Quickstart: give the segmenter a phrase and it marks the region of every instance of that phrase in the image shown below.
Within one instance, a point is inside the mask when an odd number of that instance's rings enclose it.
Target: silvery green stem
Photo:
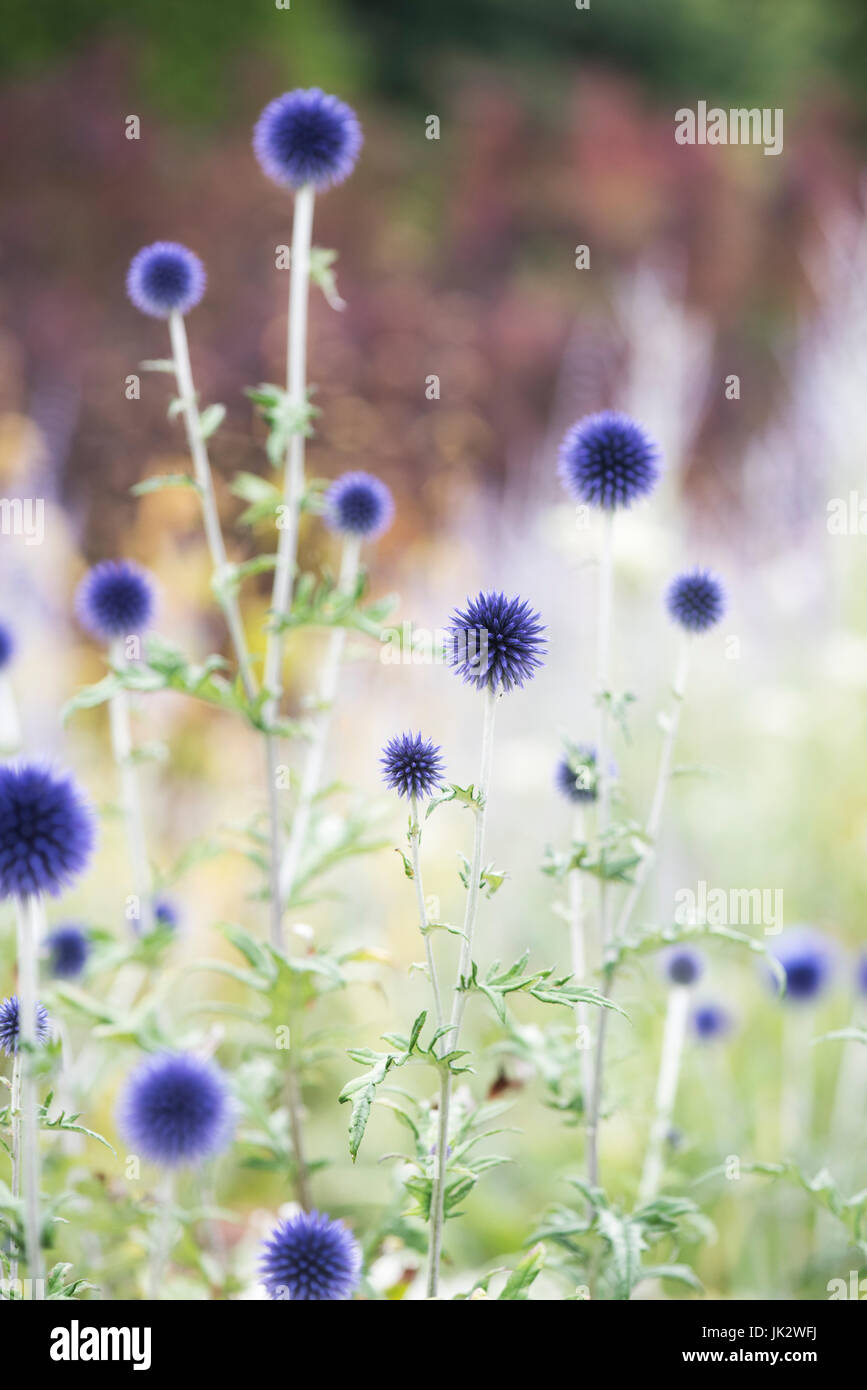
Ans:
[[[443,1027],[444,1017],[438,978],[428,924],[427,910],[423,887],[420,853],[421,822],[417,797],[413,796],[411,800],[411,816],[409,838],[411,849],[411,858],[419,919],[420,930],[424,940],[428,970],[434,1001],[437,1028]]]
[[[12,1126],[11,1159],[11,1188],[13,1199],[19,1199],[21,1190],[21,1054],[20,1050],[14,1053],[13,1058],[10,1099],[10,1110]],[[18,1260],[17,1255],[10,1262],[10,1278],[13,1283],[18,1279]]]
[[[182,314],[173,311],[169,319],[169,328],[179,396],[182,402],[188,445],[200,498],[205,533],[214,573],[213,577],[218,600],[224,613],[245,692],[248,698],[255,696],[255,684],[237,595],[228,582],[229,566],[220,522],[208,452],[203,434],[193,379],[185,323]]]
[[[676,1097],[689,1012],[691,993],[688,987],[674,984],[669,990],[655,1102],[655,1109],[639,1189],[639,1204],[651,1201],[656,1196],[663,1171],[663,1158],[665,1142],[670,1131]]]
[[[41,1243],[40,1196],[39,1114],[38,1085],[34,1070],[37,1043],[36,1032],[36,1013],[38,994],[38,951],[44,923],[44,910],[40,897],[31,896],[16,900],[18,935],[19,1048],[22,1058],[21,1093],[21,1179],[25,1204],[24,1223],[28,1274],[31,1281],[32,1299],[39,1301],[45,1299]]]
[[[585,934],[585,910],[582,873],[580,868],[574,868],[569,875],[569,935],[572,972],[577,985],[584,985],[587,971],[587,956]],[[591,1054],[587,1043],[589,1035],[588,1010],[584,1002],[575,1005],[576,1041],[581,1057],[582,1090],[585,1104],[589,1103],[592,1084]],[[584,809],[579,805],[575,811],[572,835],[573,843],[583,843],[585,836]]]
[[[0,756],[10,756],[20,748],[22,741],[20,719],[13,684],[7,671],[0,673]]]
[[[137,769],[134,761],[130,724],[128,692],[121,688],[110,698],[109,709],[113,755],[120,774],[122,803],[133,888],[139,904],[139,925],[142,933],[147,934],[152,927],[151,875],[146,846],[144,823]],[[110,659],[114,669],[121,670],[126,666],[123,638],[115,638],[111,644]]]
[[[296,1185],[298,1201],[305,1212],[312,1209],[312,1197],[309,1171],[306,1154],[302,1120],[302,1101],[297,1067],[294,1056],[295,1039],[295,1026],[291,1030],[287,1080],[287,1104],[291,1137],[296,1168]]]
[[[610,813],[610,778],[608,742],[609,708],[608,700],[613,568],[613,508],[603,512],[599,564],[596,670],[597,714],[597,837],[601,845],[608,830]],[[598,1179],[598,1139],[604,1075],[604,1052],[607,1033],[607,1010],[602,1009],[599,1018],[593,1072],[593,1087],[587,1115],[586,1138],[588,1180],[594,1186]],[[598,901],[599,925],[599,949],[603,959],[608,942],[608,886],[605,878],[600,878]]]
[[[493,738],[496,707],[501,694],[495,689],[486,686],[484,694],[484,714],[480,770],[478,788],[479,801],[475,813],[473,856],[469,875],[462,941],[456,983],[454,988],[450,1032],[441,1045],[444,1051],[452,1051],[458,1048],[467,995],[460,983],[471,973],[473,937],[480,896],[486,820],[493,756]],[[443,1232],[451,1089],[451,1073],[444,1069],[441,1075],[437,1148],[435,1158],[435,1172],[431,1195],[431,1233],[427,1290],[429,1298],[437,1297]]]
[[[646,852],[637,867],[634,879],[617,923],[616,935],[620,936],[626,931],[655,856],[656,844],[666,795],[671,776],[674,750],[686,688],[691,652],[691,639],[684,634],[680,650],[672,691],[674,698],[673,708],[667,717],[655,784],[645,831],[647,839]]]
[[[167,1170],[163,1175],[157,1195],[157,1210],[155,1214],[155,1229],[151,1249],[148,1275],[151,1301],[159,1301],[163,1296],[173,1245],[173,1234],[175,1195],[175,1183],[173,1171]]]
[[[346,629],[339,625],[330,634],[317,697],[317,710],[314,718],[311,738],[308,744],[301,789],[292,822],[292,828],[280,872],[280,894],[284,904],[291,899],[307,837],[313,804],[320,788],[323,766],[346,639]],[[358,577],[361,542],[360,536],[347,534],[344,540],[337,589],[340,594],[350,594],[354,588]]]
[[[290,404],[301,413],[306,403],[306,351],[310,253],[314,203],[314,188],[306,184],[295,195],[290,273],[287,365],[287,392]],[[273,619],[278,620],[290,611],[296,558],[299,520],[304,490],[305,435],[299,427],[290,437],[284,470],[282,524],[279,529],[277,555],[271,605]],[[279,886],[282,837],[276,781],[277,756],[275,735],[268,735],[267,763],[269,780],[271,919],[271,941],[277,950],[283,947],[282,915]],[[276,621],[267,637],[264,676],[267,699],[263,713],[269,724],[278,716],[281,701],[284,635]]]

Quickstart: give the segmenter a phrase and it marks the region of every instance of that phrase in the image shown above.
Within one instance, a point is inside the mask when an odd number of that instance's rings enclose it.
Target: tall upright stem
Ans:
[[[412,796],[411,801],[411,820],[409,834],[413,875],[419,918],[419,926],[424,941],[428,971],[434,1000],[437,1029],[443,1027],[444,1019],[439,983],[428,924],[427,909],[423,886],[420,855],[421,823],[417,796]]]
[[[19,1199],[21,1192],[21,1053],[20,1048],[13,1056],[10,1102],[12,1136],[11,1149],[11,1188],[13,1199]],[[18,1259],[17,1254],[10,1259],[10,1280],[14,1284],[18,1276]]]
[[[293,818],[289,841],[281,864],[279,889],[283,903],[289,903],[305,846],[314,802],[320,788],[324,760],[346,638],[346,628],[336,626],[330,634],[317,697],[317,707],[303,772],[301,789]],[[350,594],[354,588],[358,577],[361,536],[349,534],[344,539],[337,587],[339,594]]]
[[[277,555],[271,605],[274,624],[267,636],[264,677],[267,699],[264,709],[265,718],[270,724],[279,712],[282,693],[284,635],[278,621],[290,611],[296,559],[299,519],[304,490],[305,435],[300,427],[290,436],[284,470],[282,525],[279,530]],[[295,195],[290,273],[287,365],[287,392],[290,404],[300,412],[306,404],[306,359],[310,253],[314,203],[314,188],[306,184]],[[271,877],[271,940],[277,950],[283,947],[282,913],[279,889],[279,870],[282,840],[277,789],[272,775],[277,765],[276,748],[268,750]],[[277,739],[270,734],[265,737],[272,746]]]
[[[570,952],[572,971],[576,984],[583,985],[587,975],[587,956],[585,934],[585,910],[582,872],[579,867],[570,872],[568,884],[569,906],[569,930]],[[592,1083],[591,1053],[588,1044],[589,1036],[588,1010],[585,1003],[580,1002],[575,1005],[576,1045],[580,1051],[582,1090],[585,1105],[589,1105]],[[585,835],[584,812],[580,804],[575,811],[572,834],[573,842],[583,843]]]
[[[41,1301],[45,1298],[41,1242],[40,1193],[39,1115],[38,1086],[35,1071],[37,1040],[36,1017],[38,994],[38,954],[44,916],[42,902],[39,897],[32,896],[16,900],[18,936],[19,1016],[19,1049],[21,1053],[21,1175],[25,1207],[24,1222],[28,1273],[34,1300]]]
[[[690,989],[683,985],[673,985],[669,991],[653,1119],[639,1189],[639,1203],[649,1202],[657,1193],[663,1169],[664,1144],[671,1128],[689,1012]]]
[[[603,511],[599,564],[596,671],[597,723],[597,767],[598,789],[597,834],[600,844],[604,848],[609,825],[611,795],[608,740],[609,726],[609,676],[613,573],[613,508]],[[588,1181],[594,1186],[598,1180],[598,1142],[604,1074],[604,1052],[608,1025],[607,1010],[602,1009],[599,1018],[593,1072],[593,1087],[587,1116],[586,1139]],[[609,938],[608,919],[608,883],[603,876],[599,882],[598,904],[599,942],[600,955],[604,957]]]
[[[458,1048],[467,995],[460,983],[471,973],[474,930],[480,896],[486,822],[493,754],[493,738],[496,707],[501,694],[496,690],[486,686],[480,769],[478,788],[479,802],[475,814],[474,840],[464,921],[463,935],[457,977],[454,989],[449,1036],[442,1041],[443,1049],[450,1051]],[[431,1232],[427,1289],[428,1297],[437,1297],[443,1233],[451,1090],[451,1073],[445,1069],[441,1071],[437,1149],[435,1157],[435,1171],[431,1195]]]
[[[120,775],[122,803],[133,890],[139,904],[139,928],[146,935],[152,927],[152,887],[150,867],[147,853],[144,821],[137,770],[133,757],[128,692],[122,688],[114,694],[109,703],[110,724],[113,754]],[[111,664],[118,670],[123,670],[127,663],[124,648],[124,639],[120,637],[113,640],[110,652]]]
[[[245,692],[249,699],[253,698],[256,689],[237,594],[227,582],[229,570],[206,443],[203,434],[193,379],[184,317],[174,311],[169,318],[170,336],[179,395],[182,402],[187,439],[200,497],[205,534],[211,560],[217,596],[225,617]]]
[[[671,777],[674,751],[687,682],[691,652],[691,639],[684,634],[679,654],[672,691],[675,703],[667,718],[654,789],[645,830],[647,849],[637,868],[633,882],[617,923],[617,936],[621,936],[628,927],[656,853],[656,846],[667,790]]]

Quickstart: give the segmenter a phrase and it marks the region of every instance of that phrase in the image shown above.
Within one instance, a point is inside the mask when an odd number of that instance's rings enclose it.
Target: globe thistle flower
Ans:
[[[598,794],[597,756],[595,747],[579,744],[569,749],[568,753],[560,759],[556,767],[555,778],[557,788],[568,800],[576,804],[596,802]]]
[[[277,183],[295,189],[311,184],[318,192],[340,183],[352,172],[363,142],[361,127],[353,110],[339,99],[316,88],[293,90],[271,101],[264,109],[254,129],[253,146],[256,157],[266,175]]]
[[[330,485],[325,495],[325,520],[331,529],[372,540],[381,535],[390,525],[394,514],[394,503],[390,489],[378,478],[365,472],[356,471],[344,474]]]
[[[157,242],[142,249],[133,257],[127,273],[126,286],[130,301],[142,312],[156,318],[168,318],[173,311],[184,315],[197,305],[203,296],[207,279],[204,267],[198,256],[181,244],[170,242]]]
[[[725,592],[719,579],[707,570],[695,569],[675,577],[668,590],[666,600],[668,611],[673,620],[689,633],[702,633],[718,623],[724,615],[726,605]]]
[[[15,995],[0,1002],[0,1045],[7,1056],[17,1053],[19,1049],[20,1017],[20,1006],[18,997]],[[37,1001],[36,1008],[36,1041],[39,1046],[47,1040],[49,1033],[49,1018],[45,1008]]]
[[[94,847],[95,825],[92,809],[72,780],[36,763],[0,766],[0,897],[15,896],[21,898],[47,893],[56,896],[84,870]]]
[[[428,798],[443,779],[445,768],[440,747],[418,733],[407,732],[393,738],[385,745],[381,759],[383,780],[402,797],[419,798]]]
[[[452,616],[450,624],[449,660],[457,674],[480,690],[486,688],[508,692],[533,677],[542,665],[545,645],[541,635],[545,630],[538,613],[518,596],[509,599],[501,592],[489,591],[467,600],[466,610],[457,610]]]
[[[361,1253],[357,1242],[344,1223],[317,1212],[302,1211],[277,1226],[262,1246],[261,1274],[269,1297],[275,1300],[342,1300],[348,1298],[358,1283],[361,1264]]]
[[[4,670],[10,663],[15,651],[16,645],[12,630],[4,623],[0,621],[0,671]]]
[[[188,1054],[162,1053],[147,1059],[136,1068],[128,1079],[120,1100],[118,1116],[120,1127],[130,1147],[151,1161],[170,1168],[190,1164],[219,1153],[230,1143],[234,1127],[232,1109],[224,1074],[215,1064]]]
[[[700,954],[693,949],[685,946],[678,946],[672,948],[666,955],[664,959],[664,972],[670,983],[685,986],[691,985],[697,981],[703,973],[704,963]]]
[[[811,1002],[823,993],[831,978],[833,967],[833,956],[828,942],[820,933],[808,927],[794,927],[786,930],[778,937],[771,949],[772,954],[783,968],[786,984],[785,997],[796,1002]]]
[[[694,1034],[699,1041],[706,1042],[723,1036],[730,1030],[732,1021],[729,1012],[720,1005],[708,1001],[696,1007],[692,1015],[692,1023]]]
[[[606,411],[579,419],[566,433],[560,447],[558,473],[567,491],[576,501],[609,510],[627,506],[652,491],[660,476],[659,448],[634,420],[622,413]]]
[[[62,979],[75,978],[83,972],[91,950],[90,940],[85,930],[73,923],[65,923],[53,930],[44,940],[49,953],[49,969],[52,976]]]
[[[80,584],[76,597],[76,609],[80,622],[94,636],[104,640],[142,632],[151,622],[155,604],[153,583],[146,571],[126,560],[102,562],[91,569]]]
[[[180,913],[176,902],[171,898],[164,896],[158,896],[153,903],[153,919],[158,925],[175,931],[180,924]]]

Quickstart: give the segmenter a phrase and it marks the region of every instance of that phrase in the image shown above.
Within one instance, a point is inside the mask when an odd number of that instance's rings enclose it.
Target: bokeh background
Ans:
[[[783,889],[786,923],[811,922],[836,943],[834,986],[816,1006],[796,1013],[772,999],[760,971],[729,949],[710,952],[704,992],[729,1004],[737,1024],[726,1044],[689,1051],[678,1108],[677,1170],[686,1184],[728,1155],[777,1160],[783,1048],[802,1092],[797,1154],[812,1172],[828,1164],[846,1192],[862,1187],[867,1088],[856,1061],[842,1077],[839,1045],[808,1046],[810,1037],[859,1015],[853,961],[865,942],[865,558],[857,521],[843,536],[828,532],[828,503],[863,488],[867,363],[867,242],[864,231],[867,15],[859,1],[614,0],[581,13],[556,0],[295,1],[291,7],[162,0],[124,9],[86,0],[49,0],[38,6],[4,6],[0,166],[0,476],[6,494],[47,498],[46,543],[36,548],[3,536],[3,605],[22,642],[16,681],[28,747],[61,755],[107,807],[115,796],[103,711],[58,725],[59,706],[104,667],[73,621],[70,596],[87,563],[128,553],[154,569],[161,585],[161,631],[200,657],[223,644],[194,497],[179,491],[135,499],[129,489],[149,473],[184,471],[183,439],[166,415],[165,377],[143,375],[141,400],[127,400],[124,382],[142,359],[166,355],[162,324],[141,318],[124,296],[125,266],[141,244],[167,237],[193,246],[209,269],[208,295],[188,323],[198,390],[229,413],[211,448],[227,530],[241,509],[226,485],[238,468],[266,475],[262,431],[242,388],[283,377],[286,281],[273,256],[290,235],[290,201],[264,180],[249,148],[252,123],[269,97],[297,84],[335,90],[358,109],[367,141],[355,176],[317,204],[315,243],[337,249],[341,314],[313,292],[309,373],[322,414],[308,452],[311,475],[369,468],[394,488],[398,519],[369,560],[373,593],[399,592],[398,615],[434,630],[478,586],[525,592],[549,624],[550,662],[530,688],[504,702],[488,846],[511,876],[480,923],[483,957],[566,964],[555,886],[538,870],[547,844],[566,847],[570,814],[551,788],[560,734],[591,735],[595,534],[579,525],[555,480],[556,443],[575,416],[610,405],[632,412],[662,441],[667,474],[659,494],[618,526],[615,685],[636,695],[629,740],[616,748],[625,803],[639,819],[645,810],[676,643],[661,604],[667,578],[690,562],[710,563],[725,576],[732,602],[723,628],[699,644],[678,758],[703,774],[676,780],[659,872],[642,917],[670,920],[676,889],[697,884]],[[696,1258],[710,1297],[826,1297],[826,1283],[858,1264],[838,1224],[812,1216],[805,1199],[750,1179],[696,1188],[719,1232]],[[166,750],[145,772],[154,860],[166,870],[184,844],[257,808],[261,770],[249,736],[223,716],[163,697],[141,708],[138,737]],[[465,786],[476,774],[480,705],[441,666],[383,666],[370,651],[346,674],[328,771],[378,799],[377,750],[396,729],[419,726],[445,746],[450,776]],[[540,1084],[509,1058],[488,1064],[474,1083],[481,1093],[503,1068],[515,1101],[512,1164],[483,1180],[449,1237],[458,1268],[481,1268],[513,1255],[580,1154],[580,1136],[547,1107]],[[388,848],[342,876],[309,921],[324,938],[386,950],[391,964],[333,1010],[347,1040],[374,1046],[381,1031],[407,1024],[423,984],[405,971],[419,953],[410,891]],[[653,962],[623,988],[634,1024],[615,1028],[605,1158],[615,1191],[632,1196],[651,1108],[664,995]],[[315,1146],[334,1160],[319,1177],[323,1204],[364,1224],[393,1193],[394,1174],[375,1160],[395,1143],[387,1115],[373,1120],[359,1166],[350,1169],[335,1094],[351,1063],[324,1066],[308,1096]],[[228,856],[195,869],[182,884],[186,924],[177,964],[214,952],[216,918],[256,920],[244,864]],[[785,150],[676,145],[673,112],[697,102],[785,109]],[[120,930],[119,829],[108,817],[98,868],[63,912]],[[440,812],[426,838],[427,881],[453,919],[461,904],[455,857],[469,833],[458,812]],[[299,709],[321,648],[314,637],[290,646],[289,698]],[[250,1175],[236,1181],[231,1202],[256,1220],[286,1197]],[[313,518],[302,535],[302,564],[332,560],[329,540]],[[251,632],[258,632],[268,604],[265,587],[245,596]],[[383,837],[398,843],[403,818],[382,798]],[[111,1132],[111,1075],[92,1119]],[[235,527],[233,553],[251,555],[257,538]],[[477,1008],[470,1026],[480,1041],[498,1036]],[[524,1009],[522,1026],[551,1027],[541,1009]],[[590,246],[590,269],[575,269],[576,245]],[[440,140],[424,138],[429,115],[440,117]],[[428,375],[440,377],[440,400],[425,398]],[[140,140],[124,137],[129,115],[140,117]],[[740,399],[725,397],[729,375],[740,377]]]

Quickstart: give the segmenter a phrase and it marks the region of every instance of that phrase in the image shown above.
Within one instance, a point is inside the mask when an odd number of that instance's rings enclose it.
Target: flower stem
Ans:
[[[264,709],[265,722],[271,723],[279,712],[282,690],[284,633],[279,629],[279,620],[290,611],[297,549],[299,519],[304,490],[305,433],[299,428],[290,436],[284,468],[282,525],[279,530],[278,545],[271,606],[274,624],[267,636],[264,676],[267,699]],[[297,190],[295,198],[290,274],[287,358],[287,392],[290,404],[300,411],[306,403],[306,351],[310,253],[315,190],[309,184]],[[277,950],[283,947],[282,911],[279,890],[279,868],[281,856],[281,830],[277,790],[273,775],[277,764],[276,748],[268,750],[271,875],[271,941]],[[266,735],[269,744],[275,744],[275,735]]]
[[[37,1081],[34,1071],[37,1043],[36,1016],[38,993],[38,953],[44,918],[43,906],[40,897],[30,896],[16,901],[18,931],[19,1029],[18,1045],[22,1058],[21,1075],[21,1177],[25,1204],[24,1221],[27,1264],[33,1300],[44,1301],[44,1283],[41,1242],[40,1196],[39,1111]]]
[[[452,1051],[458,1048],[467,995],[461,984],[471,973],[473,937],[480,896],[487,808],[492,768],[495,713],[500,694],[496,689],[486,686],[484,697],[484,716],[478,793],[479,801],[475,811],[473,856],[470,870],[461,949],[456,982],[454,988],[449,1037],[442,1040],[442,1050]],[[437,1147],[435,1157],[435,1171],[431,1194],[431,1233],[427,1293],[430,1298],[437,1298],[445,1211],[445,1198],[451,1090],[451,1073],[446,1067],[441,1071]]]
[[[569,932],[571,967],[576,984],[581,985],[585,982],[587,970],[587,956],[585,934],[585,910],[582,872],[580,868],[574,868],[569,876],[568,890],[569,896]],[[575,1005],[576,1045],[580,1052],[582,1087],[585,1104],[589,1101],[592,1085],[592,1059],[588,1045],[589,1035],[587,1004],[579,1003]],[[583,843],[585,836],[584,811],[579,805],[575,811],[572,836],[574,843]]]
[[[306,1212],[312,1209],[312,1194],[310,1184],[310,1176],[306,1156],[302,1119],[302,1102],[297,1068],[294,1057],[296,1028],[292,1027],[291,1032],[286,1091],[290,1130],[296,1167],[295,1177],[297,1197],[300,1205]]]
[[[444,1021],[444,1017],[438,978],[430,934],[428,927],[427,911],[423,887],[420,853],[421,823],[417,797],[413,796],[411,800],[411,818],[409,836],[413,874],[418,909],[420,930],[424,940],[428,970],[434,1001],[437,1029],[442,1028]]]
[[[597,837],[604,851],[610,816],[610,779],[608,741],[609,723],[609,674],[613,573],[613,508],[603,512],[599,564],[596,670],[597,724],[597,776],[598,782]],[[599,1017],[593,1073],[593,1089],[589,1101],[586,1131],[587,1170],[589,1183],[596,1186],[598,1179],[598,1139],[604,1075],[604,1052],[607,1033],[607,1010],[602,1009]],[[603,876],[599,882],[598,907],[598,930],[600,954],[603,959],[608,942],[608,884]]]
[[[317,709],[302,776],[302,785],[292,822],[292,828],[280,871],[279,889],[282,901],[287,904],[291,899],[307,837],[313,804],[318,793],[346,638],[346,628],[338,626],[330,634],[317,697]],[[361,539],[358,535],[347,535],[344,540],[337,590],[340,595],[352,594],[358,577]]]
[[[173,1232],[175,1196],[175,1183],[174,1174],[167,1170],[163,1175],[157,1197],[156,1227],[150,1254],[149,1281],[151,1301],[159,1301],[164,1295],[164,1288],[168,1273],[173,1244],[172,1236]]]
[[[147,852],[143,815],[137,769],[133,759],[128,693],[124,688],[114,694],[109,703],[110,724],[113,754],[121,778],[121,794],[133,890],[138,900],[140,931],[146,935],[152,927],[151,875]],[[126,665],[123,638],[115,638],[111,644],[110,655],[111,665],[118,670],[123,670]]]
[[[689,987],[674,984],[669,990],[655,1102],[655,1109],[639,1189],[639,1204],[649,1202],[656,1196],[662,1175],[664,1146],[670,1130],[679,1078],[691,997]]]
[[[684,634],[678,660],[673,687],[674,705],[667,719],[650,810],[645,829],[648,848],[636,870],[635,877],[617,923],[616,935],[621,936],[628,926],[655,856],[656,841],[658,836],[666,794],[671,777],[674,750],[686,688],[691,652],[690,638]]]
[[[21,1186],[21,1056],[20,1049],[14,1053],[12,1069],[10,1103],[12,1127],[11,1158],[11,1189],[13,1198],[17,1200],[20,1196]],[[13,1283],[18,1279],[18,1260],[17,1255],[10,1260],[10,1278]]]
[[[169,329],[179,395],[182,402],[188,445],[200,498],[206,539],[213,569],[213,584],[225,617],[245,692],[249,700],[255,696],[256,689],[237,595],[229,583],[229,566],[220,522],[208,452],[203,434],[193,379],[185,323],[182,314],[173,311],[169,319]]]

